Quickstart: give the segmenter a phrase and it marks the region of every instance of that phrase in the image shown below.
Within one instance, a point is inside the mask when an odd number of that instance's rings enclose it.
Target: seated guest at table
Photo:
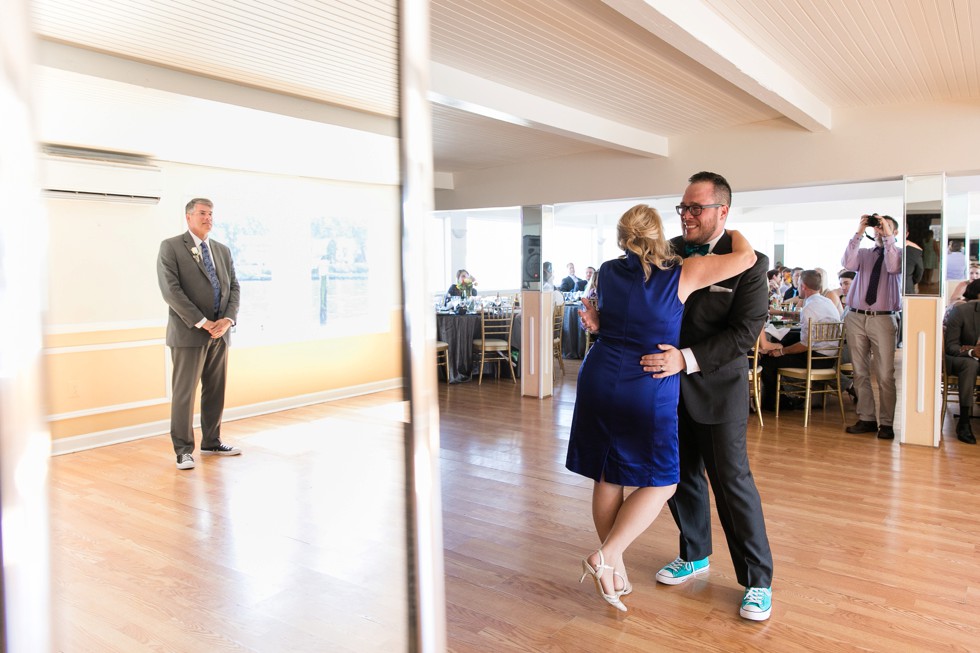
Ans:
[[[964,443],[977,444],[970,423],[975,397],[980,351],[980,302],[976,301],[980,293],[980,279],[969,282],[964,293],[965,301],[948,309],[944,338],[944,349],[947,374],[956,375],[958,380],[960,412],[956,428],[957,438]]]
[[[551,291],[554,306],[564,304],[564,296],[562,291],[555,287],[554,282],[554,276],[552,263],[546,260],[543,264],[543,276],[542,291],[547,292]]]
[[[969,283],[976,279],[980,279],[980,264],[974,263],[969,266],[969,278],[959,283],[953,290],[948,299],[948,305],[950,306],[964,302],[964,292]]]
[[[800,324],[800,341],[790,346],[760,341],[760,354],[767,354],[760,358],[762,389],[762,409],[771,411],[775,409],[777,369],[790,367],[805,368],[808,348],[814,348],[813,367],[832,367],[835,359],[819,360],[820,356],[830,356],[836,353],[836,343],[808,342],[810,320],[818,322],[840,322],[840,313],[831,301],[820,293],[821,275],[815,270],[805,270],[800,276],[799,294],[803,299]]]
[[[822,268],[818,267],[813,269],[821,275],[821,295],[830,299],[841,315],[843,315],[844,307],[837,290],[829,288],[828,273]]]
[[[580,280],[575,273],[575,265],[571,262],[567,264],[568,275],[563,279],[559,288],[560,292],[571,292],[575,290]]]
[[[770,297],[770,304],[777,298],[781,300],[782,293],[778,292],[782,282],[782,275],[778,269],[772,269],[767,272],[768,286]]]
[[[450,286],[446,294],[446,303],[452,297],[458,297],[463,296],[464,292],[468,296],[476,296],[478,293],[476,288],[477,282],[465,269],[459,269],[456,274],[456,283]]]
[[[968,261],[966,255],[962,250],[963,246],[963,241],[959,240],[950,240],[947,255],[947,280],[959,280],[967,278],[968,269],[967,271]]]
[[[799,285],[800,287],[799,275],[803,272],[802,268],[797,267],[792,269],[790,277],[790,284],[783,294],[783,299],[784,301],[792,299],[799,296]]]
[[[843,269],[838,272],[839,287],[836,291],[845,310],[847,306],[847,295],[851,285],[856,275],[854,271]]]
[[[576,285],[575,291],[580,292],[584,292],[591,281],[595,273],[595,268],[591,267],[586,267],[585,279],[580,279]]]

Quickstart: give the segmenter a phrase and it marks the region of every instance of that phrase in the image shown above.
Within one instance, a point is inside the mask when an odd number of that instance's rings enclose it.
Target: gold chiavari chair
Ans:
[[[436,362],[437,366],[443,366],[445,370],[447,384],[450,379],[448,349],[449,347],[448,343],[441,341],[436,341]]]
[[[760,341],[764,337],[764,333],[760,333],[751,352],[748,356],[749,365],[748,378],[750,397],[759,421],[760,427],[764,427],[761,406],[760,378],[762,369],[758,362]]]
[[[845,336],[843,322],[818,322],[810,319],[807,342],[811,344],[807,352],[807,368],[782,368],[777,371],[776,398],[776,407],[775,416],[779,416],[780,399],[783,394],[804,398],[804,428],[808,427],[808,419],[811,411],[812,395],[817,394],[824,395],[829,394],[836,395],[839,402],[842,424],[845,420],[841,386],[840,359]],[[833,349],[833,355],[818,357],[821,361],[832,359],[832,367],[813,367],[814,352],[813,343],[833,343],[824,349]]]
[[[558,365],[554,367],[554,375],[556,378],[559,367],[563,376],[564,374],[564,367],[562,351],[562,342],[564,318],[564,305],[560,304],[553,307],[553,356],[557,361]]]
[[[473,350],[479,369],[479,378],[478,385],[482,384],[482,380],[485,364],[496,364],[497,379],[500,377],[500,366],[505,364],[515,384],[516,376],[514,370],[514,363],[511,357],[511,341],[514,313],[512,307],[502,306],[488,306],[480,313],[482,330],[481,337],[473,340]]]

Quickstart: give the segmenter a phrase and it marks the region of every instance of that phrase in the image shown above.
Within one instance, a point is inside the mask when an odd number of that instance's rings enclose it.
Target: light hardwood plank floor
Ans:
[[[677,531],[666,509],[627,554],[634,589],[625,615],[603,605],[589,583],[579,585],[579,558],[597,546],[590,515],[591,482],[563,469],[574,398],[577,364],[570,360],[551,399],[522,398],[510,380],[440,386],[442,484],[449,648],[456,653],[538,651],[977,651],[980,637],[976,606],[980,597],[980,513],[975,506],[980,480],[980,449],[947,439],[937,451],[845,434],[835,404],[815,412],[806,431],[799,410],[748,422],[748,446],[775,557],[774,610],[770,622],[748,623],[736,614],[741,596],[717,519],[710,574],[679,587],[656,585],[653,574],[677,555]],[[53,458],[51,479],[57,651],[406,651],[402,442],[403,404],[390,392],[227,423],[224,438],[246,448],[243,457],[201,460],[192,472],[175,471],[166,436]],[[847,422],[856,418],[848,401]]]

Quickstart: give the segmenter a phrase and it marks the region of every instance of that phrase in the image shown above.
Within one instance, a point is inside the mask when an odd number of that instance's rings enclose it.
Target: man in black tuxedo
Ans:
[[[707,473],[738,581],[746,588],[739,614],[749,620],[764,620],[770,617],[773,563],[759,494],[751,473],[745,445],[749,405],[746,352],[751,349],[768,315],[767,256],[757,252],[757,262],[750,270],[715,285],[692,293],[685,303],[679,349],[667,348],[661,353],[642,356],[643,369],[658,378],[681,372],[678,432],[681,481],[668,505],[680,530],[680,556],[657,573],[657,581],[670,585],[679,584],[707,571],[712,548]],[[731,189],[726,179],[717,173],[700,172],[692,176],[678,209],[684,233],[670,242],[681,256],[731,253],[731,237],[724,231],[731,200]]]
[[[178,469],[192,469],[195,465],[192,453],[195,447],[193,428],[194,400],[197,384],[201,383],[201,452],[206,455],[232,456],[242,453],[239,448],[223,444],[219,437],[224,404],[230,330],[237,320],[240,292],[230,248],[209,238],[213,223],[213,202],[203,198],[194,198],[186,206],[184,212],[189,231],[161,242],[157,266],[158,280],[163,298],[170,308],[165,342],[171,349],[172,363],[171,435]]]

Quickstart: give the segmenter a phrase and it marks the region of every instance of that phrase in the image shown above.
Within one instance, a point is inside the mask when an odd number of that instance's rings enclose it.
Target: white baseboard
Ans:
[[[400,388],[404,385],[400,377],[376,382],[254,404],[227,409],[224,414],[223,421],[233,421],[295,408]],[[52,441],[52,455],[61,455],[169,433],[169,419],[159,421],[58,439]],[[199,428],[199,415],[195,415],[194,425]]]

